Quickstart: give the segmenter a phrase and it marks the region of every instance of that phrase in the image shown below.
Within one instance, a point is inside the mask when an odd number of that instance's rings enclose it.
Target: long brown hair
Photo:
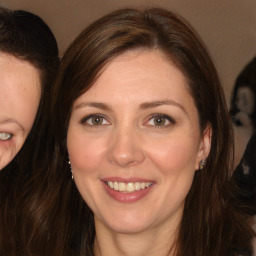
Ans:
[[[113,12],[96,21],[83,31],[71,45],[63,57],[55,85],[52,92],[51,104],[48,116],[48,122],[42,127],[37,152],[37,159],[34,167],[36,171],[27,187],[27,191],[20,200],[22,209],[22,224],[18,227],[21,244],[25,244],[24,255],[93,255],[93,244],[95,236],[95,232],[92,212],[79,194],[72,180],[67,156],[66,139],[69,120],[74,101],[82,94],[89,89],[100,75],[104,66],[117,56],[133,48],[159,49],[179,68],[186,78],[189,85],[189,90],[193,98],[199,114],[202,133],[209,123],[212,127],[212,147],[204,170],[196,172],[192,186],[186,200],[185,207],[177,243],[177,256],[227,256],[244,250],[249,252],[252,233],[247,224],[245,218],[238,211],[236,205],[231,203],[232,191],[230,180],[232,170],[233,154],[233,136],[223,91],[215,68],[204,45],[197,34],[186,21],[177,14],[161,9],[152,8],[145,10],[125,9]]]
[[[59,63],[57,42],[52,32],[45,22],[38,16],[26,11],[20,10],[13,11],[0,7],[0,52],[16,57],[18,59],[23,60],[31,64],[39,71],[41,88],[41,98],[34,124],[21,150],[8,166],[0,171],[0,255],[16,255],[16,249],[13,242],[13,235],[16,218],[15,208],[18,196],[21,192],[32,171],[31,165],[34,151],[34,145],[38,135],[37,133],[43,116],[42,114],[44,105],[47,104],[50,89],[56,74]]]

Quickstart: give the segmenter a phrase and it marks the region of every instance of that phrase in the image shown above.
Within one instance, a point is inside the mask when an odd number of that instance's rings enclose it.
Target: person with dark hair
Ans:
[[[12,242],[9,236],[11,232],[11,227],[15,221],[14,207],[16,203],[16,197],[25,185],[26,181],[30,176],[35,143],[38,135],[37,133],[41,120],[45,114],[45,108],[48,103],[49,92],[57,71],[59,65],[58,48],[56,40],[51,30],[41,18],[29,12],[21,10],[17,10],[13,11],[0,7],[0,87],[1,91],[0,98],[0,231],[0,255],[9,255],[9,248],[5,251],[5,240],[8,244]]]
[[[0,64],[1,68],[0,81],[1,90],[0,111],[0,169],[3,169],[15,156],[21,148],[25,141],[31,129],[35,119],[41,96],[47,91],[54,77],[58,63],[58,50],[57,43],[54,36],[49,28],[41,18],[31,13],[22,10],[14,11],[10,11],[0,7]]]
[[[197,34],[185,20],[175,13],[163,9],[151,8],[146,10],[126,9],[115,11],[94,22],[79,35],[65,53],[53,88],[48,119],[40,128],[34,167],[36,172],[19,198],[20,214],[16,226],[20,255],[103,256],[115,255],[204,256],[223,256],[250,255],[253,233],[246,218],[235,203],[233,187],[231,180],[233,157],[233,139],[232,128],[222,88],[215,68],[204,45]]]
[[[234,172],[233,176],[236,183],[240,189],[240,193],[239,198],[243,201],[247,203],[251,206],[250,214],[255,215],[256,213],[256,144],[256,57],[254,57],[246,66],[239,75],[236,80],[231,105],[230,113],[233,121],[236,126],[242,126],[247,128],[249,140],[241,159]]]
[[[231,102],[231,106],[230,113],[233,121],[236,126],[247,126],[251,125],[256,132],[256,57],[254,57],[246,66],[239,75],[236,80],[234,88],[233,95]]]

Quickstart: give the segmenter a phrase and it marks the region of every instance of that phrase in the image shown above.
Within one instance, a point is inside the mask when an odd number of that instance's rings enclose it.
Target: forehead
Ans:
[[[39,72],[33,65],[26,61],[21,60],[13,56],[8,54],[0,53],[0,88],[1,92],[0,97],[0,121],[7,119],[13,119],[22,124],[26,128],[28,123],[30,124],[31,119],[34,115],[37,110],[41,94],[41,89],[40,76]]]
[[[254,93],[252,89],[248,86],[243,85],[239,87],[238,88],[237,92],[238,94],[241,93],[252,94],[253,96]]]
[[[82,106],[94,106],[101,102],[110,109],[114,110],[121,113],[121,108],[124,114],[131,110],[135,112],[145,105],[154,102],[175,102],[176,105],[180,105],[190,116],[194,120],[198,119],[198,112],[188,88],[189,88],[185,77],[181,71],[158,50],[138,50],[125,53],[117,57],[107,64],[95,83],[83,94],[74,102],[73,109],[79,108]],[[89,104],[91,103],[98,103],[96,104]]]
[[[155,92],[165,91],[167,89],[173,88],[173,93],[175,93],[175,83],[180,85],[178,89],[187,89],[184,91],[189,92],[189,87],[186,78],[180,70],[159,50],[152,50],[138,49],[136,50],[128,51],[116,57],[104,66],[93,85],[82,96],[88,96],[94,94],[94,97],[102,95],[104,98],[106,92],[113,92],[113,96],[116,95],[125,93],[129,91],[133,91],[134,96],[138,95],[139,89],[154,93]]]
[[[0,53],[0,72],[1,76],[0,77],[1,81],[0,85],[2,97],[6,96],[10,97],[11,96],[15,97],[21,95],[26,98],[32,95],[33,96],[41,92],[40,73],[38,69],[37,69],[31,64],[27,61],[19,59],[13,56],[8,54]],[[17,97],[17,100],[22,100],[22,97]]]

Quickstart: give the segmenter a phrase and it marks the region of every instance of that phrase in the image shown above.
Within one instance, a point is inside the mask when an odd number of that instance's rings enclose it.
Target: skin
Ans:
[[[251,115],[254,111],[255,107],[255,103],[254,94],[252,90],[248,87],[246,86],[242,86],[238,89],[236,99],[236,105],[239,110],[247,114],[247,115]]]
[[[0,97],[0,170],[6,166],[15,156],[19,151],[24,143],[30,131],[34,121],[40,100],[41,92],[40,75],[38,70],[28,62],[19,59],[9,54],[0,53],[0,88],[1,92]]]
[[[255,106],[255,99],[253,91],[248,87],[246,86],[242,86],[238,88],[238,89],[236,97],[236,106],[239,110],[239,111],[235,116],[235,118],[241,122],[242,126],[233,126],[234,130],[235,146],[234,166],[237,166],[241,160],[242,157],[248,143],[254,131],[254,127],[252,121],[252,119],[250,115],[254,112]]]
[[[207,157],[210,149],[211,131],[209,127],[204,131],[200,131],[198,113],[193,100],[189,93],[184,75],[158,50],[135,50],[123,54],[111,61],[104,69],[102,74],[92,87],[75,101],[72,112],[67,135],[67,145],[75,182],[81,195],[94,213],[96,230],[95,255],[172,255],[171,248],[178,230],[183,211],[185,199],[189,191],[195,173],[199,168],[199,162]],[[140,199],[129,203],[117,201],[106,192],[104,181],[108,179],[119,179],[129,180],[150,180],[153,184],[146,195]],[[101,117],[99,126],[94,124],[98,117],[90,116],[96,114]]]

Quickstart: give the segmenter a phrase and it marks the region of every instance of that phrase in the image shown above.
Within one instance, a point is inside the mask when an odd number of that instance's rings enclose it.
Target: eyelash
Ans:
[[[168,127],[172,124],[175,124],[176,122],[173,118],[167,115],[159,113],[155,114],[152,114],[149,119],[146,123],[146,124],[150,122],[152,120],[156,118],[163,119],[164,119],[164,124],[162,125],[157,125],[149,124],[150,126],[154,126],[158,128],[164,128]],[[166,124],[166,119],[169,123]]]
[[[81,124],[89,126],[97,126],[106,125],[110,124],[110,123],[104,115],[100,114],[93,114],[89,115],[81,119],[80,122]],[[103,123],[96,125],[98,124],[89,124],[88,121],[89,120],[93,118],[97,118],[104,119],[106,123],[107,122],[109,123],[107,124],[101,124]]]
[[[167,115],[159,113],[150,115],[148,120],[145,124],[149,126],[154,126],[158,128],[164,128],[168,127],[172,124],[175,124],[176,122],[173,118]],[[87,126],[96,126],[109,125],[110,123],[104,115],[100,114],[92,114],[85,117],[80,120],[80,123]],[[150,121],[156,119],[156,118],[163,119],[164,119],[164,121],[163,125],[156,125],[156,123],[152,124],[149,124]],[[94,124],[92,120],[91,121],[89,124],[88,121],[93,118],[97,119],[97,118],[102,120],[102,122],[98,124]],[[166,124],[166,121],[170,122]]]

